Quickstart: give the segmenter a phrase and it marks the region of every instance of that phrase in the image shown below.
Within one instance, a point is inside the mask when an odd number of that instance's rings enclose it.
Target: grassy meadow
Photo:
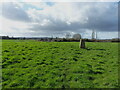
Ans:
[[[2,43],[2,87],[5,88],[118,88],[118,43],[104,42],[86,42],[86,49],[80,49],[79,46],[79,42],[43,42],[32,40],[3,40]]]

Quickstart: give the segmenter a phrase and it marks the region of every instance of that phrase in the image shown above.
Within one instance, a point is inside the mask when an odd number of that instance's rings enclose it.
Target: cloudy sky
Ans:
[[[2,24],[0,30],[0,35],[4,35],[21,37],[52,37],[50,36],[57,37],[64,37],[66,33],[70,33],[72,35],[76,33],[80,33],[81,34],[83,38],[91,38],[92,29],[93,30],[95,30],[99,39],[112,38],[117,38],[118,36],[118,3],[116,2],[3,2],[1,3],[0,4],[0,9],[2,6],[2,12],[0,12],[0,17]]]

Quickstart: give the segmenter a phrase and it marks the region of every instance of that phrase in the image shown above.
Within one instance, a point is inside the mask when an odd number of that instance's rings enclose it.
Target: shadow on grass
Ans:
[[[84,48],[87,50],[95,50],[106,51],[106,49],[98,49],[88,48]]]

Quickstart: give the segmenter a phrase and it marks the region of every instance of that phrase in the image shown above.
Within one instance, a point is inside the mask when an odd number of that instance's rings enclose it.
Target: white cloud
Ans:
[[[28,23],[16,21],[10,20],[3,17],[1,17],[2,19],[2,28],[0,32],[2,33],[0,34],[6,35],[15,36],[19,35],[17,36],[24,34],[24,33],[28,33],[31,31],[27,29],[30,27]]]
[[[86,15],[82,15],[84,14],[86,9],[90,7],[87,6],[78,8],[80,7],[75,3],[76,4],[72,3],[56,3],[54,6],[50,7],[44,8],[44,10],[37,10],[32,8],[27,11],[27,12],[34,21],[41,21],[45,18],[49,18],[55,21],[59,20],[65,22],[73,23],[71,22],[85,23],[87,18],[87,17]],[[80,9],[81,8],[83,9]]]

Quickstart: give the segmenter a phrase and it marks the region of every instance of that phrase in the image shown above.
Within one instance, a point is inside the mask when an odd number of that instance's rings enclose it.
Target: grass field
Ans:
[[[31,40],[3,40],[2,43],[2,84],[3,88],[115,88],[119,87],[118,84],[118,43],[104,42],[86,42],[86,49],[80,49],[79,46],[79,42],[42,42]]]

